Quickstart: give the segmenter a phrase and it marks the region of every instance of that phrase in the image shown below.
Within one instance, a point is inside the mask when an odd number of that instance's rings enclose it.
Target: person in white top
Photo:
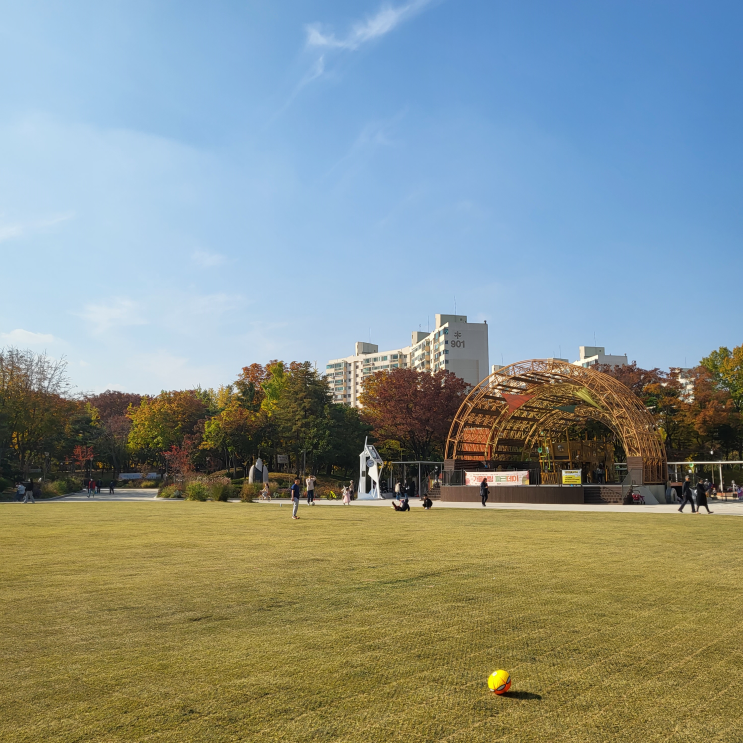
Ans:
[[[316,479],[314,475],[310,475],[306,480],[307,497],[307,501],[308,505],[314,505],[315,485]]]
[[[350,503],[350,489],[348,486],[344,486],[342,493],[343,493],[343,504],[345,505],[349,505]]]

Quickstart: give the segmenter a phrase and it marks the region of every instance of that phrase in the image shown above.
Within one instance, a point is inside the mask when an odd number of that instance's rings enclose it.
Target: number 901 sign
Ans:
[[[465,348],[465,341],[463,340],[459,341],[455,340],[453,340],[449,342],[450,347],[459,348],[457,347]]]

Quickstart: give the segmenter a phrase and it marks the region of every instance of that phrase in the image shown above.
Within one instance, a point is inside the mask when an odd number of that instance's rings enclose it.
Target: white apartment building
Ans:
[[[677,379],[682,388],[681,393],[681,399],[687,402],[693,402],[694,398],[694,369],[686,367],[670,367],[669,371],[671,376]]]
[[[613,366],[628,365],[627,355],[606,355],[605,347],[579,346],[580,359],[571,363],[586,368],[597,365],[602,364]]]
[[[487,323],[469,323],[466,316],[436,314],[436,328],[430,332],[413,331],[410,346],[380,352],[376,344],[356,342],[355,355],[329,361],[325,373],[335,401],[358,407],[364,380],[376,371],[400,368],[412,368],[433,373],[445,369],[455,374],[472,386],[480,382],[488,373],[489,356]]]

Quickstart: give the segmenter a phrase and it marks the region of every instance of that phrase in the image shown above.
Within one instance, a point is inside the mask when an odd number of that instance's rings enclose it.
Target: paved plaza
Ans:
[[[607,513],[611,512],[645,514],[669,514],[678,512],[678,504],[644,505],[625,506],[621,505],[569,504],[489,503],[485,509],[477,502],[446,502],[434,501],[433,509],[523,510]],[[88,498],[84,491],[52,499],[36,501],[37,503],[54,502],[137,502],[147,501],[163,503],[171,503],[184,502],[179,499],[157,499],[155,489],[123,489],[113,494],[104,493]],[[341,507],[356,508],[360,507],[391,508],[391,500],[355,500],[348,506],[344,506],[341,500],[323,500],[316,501],[316,507]],[[731,501],[711,501],[710,506],[714,516],[721,515],[743,516],[743,502]],[[255,501],[261,505],[267,507],[291,507],[291,501],[287,499],[273,499],[269,501]],[[304,498],[300,503],[300,511],[311,510],[315,507],[308,506]],[[415,499],[410,501],[411,509],[421,508],[421,502]],[[239,499],[230,499],[231,503],[239,503]],[[685,514],[691,513],[687,505]],[[702,516],[709,515],[703,510]]]

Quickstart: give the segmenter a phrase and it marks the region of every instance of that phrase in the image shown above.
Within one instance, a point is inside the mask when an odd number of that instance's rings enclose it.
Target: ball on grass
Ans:
[[[502,695],[510,689],[511,683],[511,679],[509,673],[504,670],[497,670],[491,674],[488,679],[488,686],[496,695]]]

